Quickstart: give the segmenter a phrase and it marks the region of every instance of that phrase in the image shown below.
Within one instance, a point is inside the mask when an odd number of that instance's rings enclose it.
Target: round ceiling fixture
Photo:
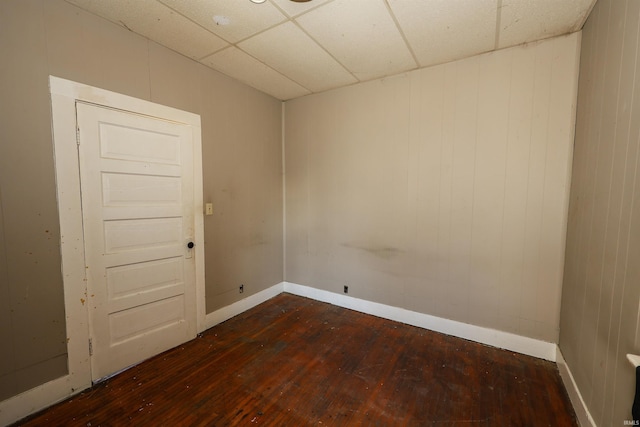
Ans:
[[[265,2],[267,0],[249,0],[253,3],[257,4],[261,4]]]

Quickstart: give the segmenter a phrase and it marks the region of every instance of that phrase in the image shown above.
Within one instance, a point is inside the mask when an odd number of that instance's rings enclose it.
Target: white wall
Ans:
[[[286,194],[286,281],[336,292],[348,284],[350,296],[557,343],[569,179],[571,164],[580,33],[478,56],[393,77],[288,101],[285,114]]]

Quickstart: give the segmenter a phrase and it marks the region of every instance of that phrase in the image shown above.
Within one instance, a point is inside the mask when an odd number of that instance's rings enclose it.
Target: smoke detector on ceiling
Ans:
[[[213,17],[213,21],[217,24],[215,25],[224,26],[231,24],[230,23],[230,18],[225,16],[219,15],[214,15]]]

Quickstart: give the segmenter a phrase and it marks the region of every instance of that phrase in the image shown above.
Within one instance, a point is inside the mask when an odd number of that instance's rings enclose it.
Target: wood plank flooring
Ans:
[[[281,294],[265,303],[207,331],[196,339],[153,358],[17,424],[23,426],[235,426],[300,426],[315,425],[338,426],[366,425],[377,426],[576,426],[577,422],[555,364],[533,358],[287,294]]]

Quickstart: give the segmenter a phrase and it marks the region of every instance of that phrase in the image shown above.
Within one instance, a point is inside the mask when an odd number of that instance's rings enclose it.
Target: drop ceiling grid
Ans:
[[[298,16],[320,6],[312,3],[294,3],[289,0],[280,1],[278,6],[269,2],[254,4],[249,1],[212,0],[197,3],[189,0],[156,0],[229,43],[224,52],[219,49],[214,50],[199,58],[200,62],[223,73],[233,76],[254,87],[280,99],[286,99],[357,82],[342,66],[329,56],[321,54],[324,50],[313,42],[306,44],[305,49],[299,49],[300,54],[295,61],[307,66],[306,70],[313,69],[315,73],[300,73],[301,67],[286,62],[286,58],[278,54],[281,50],[280,46],[289,45],[304,44],[304,41],[283,39],[273,40],[267,35],[282,32],[279,28],[284,27],[286,32],[293,19],[279,7],[288,3],[295,5],[283,8]],[[229,21],[227,25],[215,23],[214,16],[220,16]],[[227,64],[223,58],[239,61],[239,64]],[[251,69],[244,69],[245,64],[251,64]],[[231,70],[237,70],[237,73],[229,74]],[[325,0],[323,4],[334,0]],[[289,50],[289,55],[296,50]],[[253,45],[254,49],[246,48]]]
[[[387,75],[395,74],[417,68],[416,64],[402,37],[382,0],[355,1],[351,0],[336,0],[296,18],[300,26],[360,80],[364,81]]]
[[[244,0],[65,0],[100,16],[282,100],[460,59],[493,50],[573,32],[581,28],[596,0],[314,0],[302,4],[287,0],[268,0],[260,5]],[[225,25],[216,23],[213,16],[223,16],[229,23]]]
[[[253,37],[238,44],[239,48],[295,81],[313,92],[321,91],[340,86],[349,85],[358,81],[340,64],[298,27],[293,22],[286,22],[262,33],[257,37]],[[308,72],[313,69],[313,73]]]
[[[271,1],[278,6],[283,12],[291,18],[293,18],[329,2],[334,0],[316,0],[305,2],[297,2],[289,0],[273,0]]]
[[[416,2],[408,2],[404,0],[389,0],[389,5],[405,34],[418,60],[421,67],[447,62],[460,58],[494,49],[497,14],[497,0],[444,0]]]
[[[290,99],[311,93],[310,91],[269,67],[246,53],[235,46],[231,46],[225,49],[205,58],[200,62],[255,88],[282,100]]]
[[[195,1],[191,0],[158,0],[163,4],[195,22],[230,43],[234,44],[287,20],[286,16],[275,7],[272,3],[268,2],[258,5],[246,0],[237,1],[219,0]],[[214,19],[215,15],[228,19],[228,24],[217,24]]]

